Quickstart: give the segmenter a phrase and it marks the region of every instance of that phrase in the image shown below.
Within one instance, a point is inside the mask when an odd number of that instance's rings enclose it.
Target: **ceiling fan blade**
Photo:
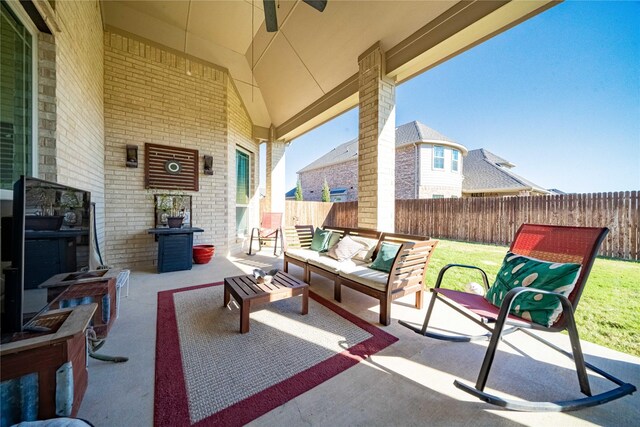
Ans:
[[[303,0],[304,2],[320,12],[323,12],[326,6],[327,2],[327,0]]]
[[[263,0],[264,11],[265,15],[265,23],[267,32],[276,32],[278,29],[275,0]]]

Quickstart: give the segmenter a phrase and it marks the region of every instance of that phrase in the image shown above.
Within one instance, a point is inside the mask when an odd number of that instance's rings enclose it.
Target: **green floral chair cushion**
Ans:
[[[485,297],[491,304],[500,307],[505,296],[511,289],[522,286],[559,293],[568,296],[574,288],[580,273],[581,265],[572,263],[552,263],[508,252],[498,273],[495,282],[488,291]],[[545,295],[537,293],[526,292],[516,297],[512,304],[510,313],[523,319],[549,327],[557,320],[562,311],[561,304],[557,297],[550,295]]]

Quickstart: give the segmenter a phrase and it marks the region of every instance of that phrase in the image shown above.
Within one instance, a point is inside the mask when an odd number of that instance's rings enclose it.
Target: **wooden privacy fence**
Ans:
[[[631,260],[640,260],[639,206],[638,191],[609,193],[577,194],[554,196],[504,197],[480,198],[434,199],[396,200],[395,232],[474,242],[509,245],[521,223],[535,223],[580,226],[605,226],[611,229],[599,253],[603,256]],[[338,203],[304,202],[286,201],[286,225],[305,224],[351,227],[357,227],[357,202]]]

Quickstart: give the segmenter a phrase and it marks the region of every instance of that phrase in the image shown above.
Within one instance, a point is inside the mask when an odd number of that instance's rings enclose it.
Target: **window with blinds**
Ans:
[[[0,189],[11,190],[15,181],[22,175],[32,176],[33,172],[33,79],[33,56],[32,35],[11,10],[3,1],[0,5],[1,32],[0,43],[0,53],[2,60],[0,78],[2,96],[0,98]]]
[[[451,170],[454,172],[458,172],[459,170],[459,151],[454,149],[452,151],[452,155]]]
[[[440,146],[434,146],[433,149],[433,169],[438,170],[443,170],[444,168],[444,147]]]

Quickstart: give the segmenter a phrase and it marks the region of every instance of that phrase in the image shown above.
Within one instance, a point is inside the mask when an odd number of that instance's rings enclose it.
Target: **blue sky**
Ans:
[[[640,2],[576,2],[569,0],[397,87],[396,104],[396,125],[418,120],[471,149],[484,148],[516,164],[515,172],[545,188],[557,188],[567,192],[602,192],[640,189]],[[294,187],[297,177],[296,172],[337,145],[357,137],[357,108],[292,141],[286,156],[286,175],[287,189]]]

